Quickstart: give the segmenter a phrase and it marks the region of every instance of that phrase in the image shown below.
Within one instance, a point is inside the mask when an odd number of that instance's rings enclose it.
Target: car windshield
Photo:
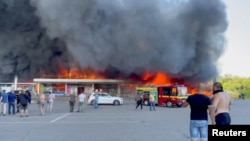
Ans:
[[[100,93],[97,95],[104,97],[110,97],[110,95],[105,93]]]

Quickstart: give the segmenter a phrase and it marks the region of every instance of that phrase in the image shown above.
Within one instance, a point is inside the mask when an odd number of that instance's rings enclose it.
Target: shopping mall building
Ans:
[[[9,91],[12,89],[17,90],[24,89],[28,89],[32,91],[36,94],[46,93],[52,92],[59,95],[67,95],[71,93],[74,93],[79,94],[84,91],[86,94],[90,94],[93,90],[97,89],[101,89],[105,92],[109,93],[112,95],[121,95],[123,86],[127,87],[127,82],[123,80],[111,79],[62,79],[42,78],[34,78],[32,83],[21,83],[14,80],[14,82],[6,83],[0,83],[0,89],[3,90]],[[124,92],[122,93],[126,93],[128,92]]]

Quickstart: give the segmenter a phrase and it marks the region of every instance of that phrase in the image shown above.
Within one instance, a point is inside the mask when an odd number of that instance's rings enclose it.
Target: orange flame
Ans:
[[[91,69],[87,69],[81,70],[74,68],[75,69],[65,70],[65,69],[58,73],[62,76],[59,77],[74,78],[81,78],[94,79],[105,78],[104,75],[100,74],[102,73],[95,72],[95,71]]]
[[[70,67],[68,68],[63,65],[60,59],[57,64],[59,69],[58,70],[57,74],[54,75],[50,74],[42,73],[41,76],[47,78],[58,78],[77,79],[105,79],[109,78],[106,76],[108,75],[103,72],[97,71],[93,69],[90,67],[86,68],[82,68],[76,62],[70,65],[75,67]],[[155,72],[157,73],[153,72],[145,71],[145,73],[138,79],[144,83],[143,85],[158,85],[171,84],[172,79],[165,73],[161,71]],[[125,79],[129,79],[133,80],[134,78],[130,77],[132,78],[123,78]],[[138,80],[137,76],[135,79]]]
[[[62,68],[60,69],[59,70],[57,74],[54,74],[56,75],[42,73],[42,77],[51,78],[60,78],[77,79],[105,79],[105,75],[103,73],[95,71],[94,70],[90,68],[84,69],[73,68],[69,69]]]
[[[147,72],[143,75],[142,80],[146,82],[148,83],[146,84],[152,84],[157,85],[168,84],[172,81],[171,80],[167,75],[167,74],[163,72],[159,72],[155,73],[156,74],[149,72]]]
[[[75,67],[66,68],[62,63],[61,60],[58,60],[57,64],[58,66],[58,70],[57,74],[51,74],[41,73],[41,76],[47,78],[59,78],[76,79],[104,79],[106,78],[104,73],[96,71],[93,69],[89,67],[88,68],[84,68],[80,67],[80,66],[77,62],[70,64]]]
[[[208,96],[211,96],[212,94],[212,89],[211,85],[207,84],[205,91],[204,89],[204,94]],[[198,92],[197,88],[190,88],[188,93],[192,94],[196,94]]]

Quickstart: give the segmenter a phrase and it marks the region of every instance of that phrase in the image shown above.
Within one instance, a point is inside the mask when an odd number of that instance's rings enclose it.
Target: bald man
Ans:
[[[221,83],[219,82],[215,82],[213,85],[213,96],[212,101],[213,105],[215,108],[215,121],[216,125],[230,125],[231,121],[231,118],[229,114],[229,110],[231,103],[230,96],[226,93],[223,91],[223,87]]]
[[[187,107],[189,104],[191,109],[190,118],[190,131],[191,141],[207,141],[208,139],[208,110],[212,124],[216,123],[214,121],[214,110],[211,99],[205,95],[204,94],[205,86],[206,88],[205,84],[201,83],[197,86],[198,93],[192,95],[187,98],[186,102],[184,102],[183,107]]]

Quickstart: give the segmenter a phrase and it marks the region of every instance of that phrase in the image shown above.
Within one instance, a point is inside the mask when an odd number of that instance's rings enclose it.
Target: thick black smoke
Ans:
[[[156,72],[161,71],[167,73],[175,78],[183,78],[202,81],[211,80],[217,76],[217,61],[224,50],[224,33],[227,28],[225,5],[219,0],[121,0],[29,0],[32,7],[24,0],[16,0],[12,4],[4,2],[0,0],[0,29],[6,31],[0,33],[1,66],[0,75],[17,74],[26,76],[29,74],[35,76],[40,71],[55,72],[56,60],[66,60],[64,65],[68,66],[71,60],[79,62],[82,67],[90,67],[100,71],[106,71],[111,72],[111,76],[115,77],[117,74],[127,76],[134,74],[141,76],[145,71]]]
[[[28,0],[0,0],[0,82],[9,82],[14,80],[14,76],[17,75],[19,76],[19,80],[27,81],[32,80],[33,77],[38,77],[45,73],[55,73],[58,71],[57,68],[58,60],[61,60],[67,64],[70,57],[64,42],[57,38],[50,39],[46,34],[46,30],[39,26],[39,18],[33,14],[35,10],[30,4]]]

